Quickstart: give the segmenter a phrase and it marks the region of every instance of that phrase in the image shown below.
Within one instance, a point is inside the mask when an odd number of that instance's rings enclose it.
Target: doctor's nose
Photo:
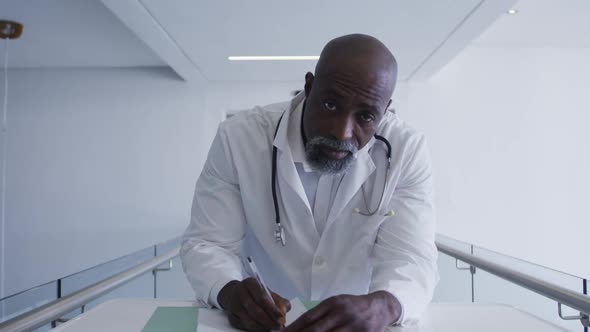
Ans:
[[[332,125],[331,135],[336,139],[343,141],[349,140],[353,137],[354,121],[348,117],[341,117],[334,120],[333,127]]]

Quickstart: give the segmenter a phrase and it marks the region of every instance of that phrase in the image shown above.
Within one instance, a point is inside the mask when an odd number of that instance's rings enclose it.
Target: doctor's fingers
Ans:
[[[333,314],[325,316],[311,324],[299,330],[301,331],[310,332],[323,332],[346,331],[352,331],[347,327],[346,323],[342,321],[342,320],[337,313],[333,313]],[[359,330],[353,331],[358,332]]]
[[[327,331],[340,325],[338,312],[331,316],[331,306],[324,301],[314,308],[308,311],[302,315],[284,330],[284,332],[313,331]]]
[[[247,316],[247,314],[243,315],[241,314],[242,318],[238,317],[235,313],[228,312],[228,319],[232,327],[242,330],[249,331],[253,331],[257,332],[268,331],[268,330],[258,323]]]
[[[255,303],[267,313],[270,318],[277,321],[282,318],[284,318],[284,314],[268,295],[265,289],[260,285],[256,279],[252,278],[249,278],[243,281],[246,289],[249,293],[251,298]]]
[[[238,319],[245,322],[250,328],[252,325],[252,321],[261,326],[266,330],[270,330],[281,325],[281,322],[266,313],[266,311],[257,304],[247,286],[248,281],[244,280],[236,285],[232,295],[229,307],[226,310],[232,313]]]
[[[280,310],[283,315],[284,315],[291,310],[291,306],[290,301],[271,291],[272,296],[274,301]]]
[[[270,316],[259,306],[255,302],[250,299],[246,298],[241,302],[243,310],[235,311],[236,314],[240,320],[248,321],[249,320],[253,321],[262,326],[267,331],[274,330],[280,328],[284,324],[284,320],[274,319]]]

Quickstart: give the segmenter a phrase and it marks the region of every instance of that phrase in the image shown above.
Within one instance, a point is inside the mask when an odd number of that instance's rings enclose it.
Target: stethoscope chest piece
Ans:
[[[282,246],[286,246],[286,240],[284,230],[281,224],[279,223],[276,224],[275,235],[275,241],[282,244]]]

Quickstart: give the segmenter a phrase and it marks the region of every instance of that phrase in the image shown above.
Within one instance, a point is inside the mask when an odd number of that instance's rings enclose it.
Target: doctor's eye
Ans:
[[[374,117],[370,112],[360,113],[359,118],[364,122],[370,122],[374,120]]]
[[[336,109],[336,105],[334,103],[328,102],[324,102],[323,105],[326,110],[331,111],[335,111]]]

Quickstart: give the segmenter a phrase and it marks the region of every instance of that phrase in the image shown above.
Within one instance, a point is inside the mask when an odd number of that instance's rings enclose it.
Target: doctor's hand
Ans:
[[[230,324],[236,328],[249,331],[265,331],[278,330],[285,324],[286,314],[290,309],[290,302],[273,292],[271,292],[276,306],[269,298],[265,291],[254,278],[248,278],[240,282],[236,280],[230,282],[223,287],[218,295],[218,302],[227,314]]]
[[[394,296],[387,292],[383,291],[379,291],[366,295],[357,296],[349,295],[341,295],[332,297],[325,300],[318,305],[301,316],[283,331],[288,332],[307,331],[305,332],[350,331],[383,332],[386,327],[397,321],[401,314],[401,306],[398,300]]]

